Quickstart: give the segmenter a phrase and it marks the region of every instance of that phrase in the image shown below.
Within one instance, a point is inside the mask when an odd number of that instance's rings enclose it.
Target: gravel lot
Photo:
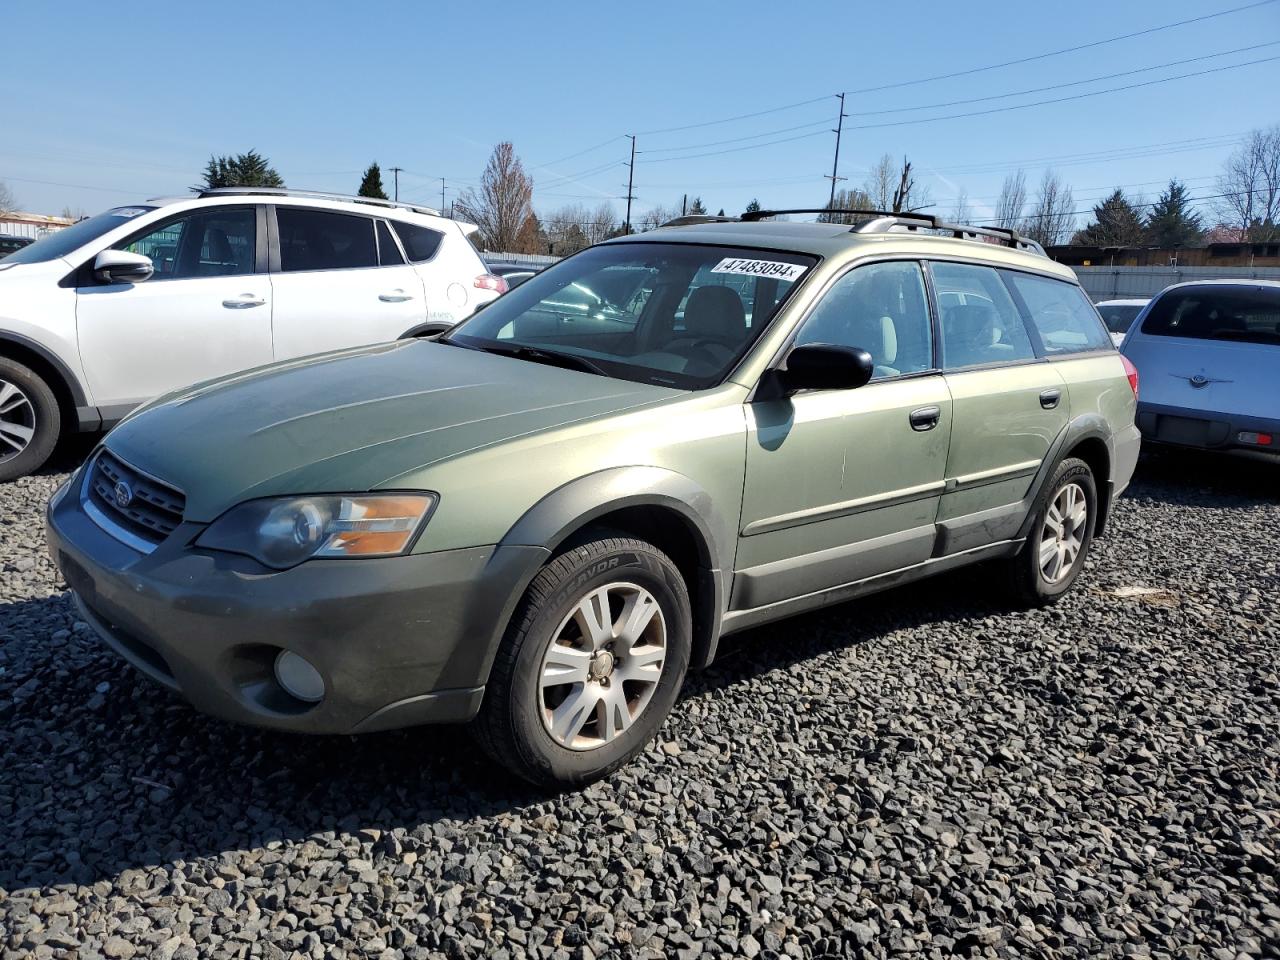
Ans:
[[[102,650],[76,616],[44,551],[40,510],[61,475],[33,477],[0,488],[0,957],[553,957],[838,956],[867,955],[1280,957],[1280,673],[1280,472],[1248,464],[1163,457],[1145,462],[1073,596],[1048,612],[1007,611],[975,570],[752,632],[730,641],[727,658],[692,680],[658,744],[624,772],[579,794],[543,796],[490,769],[456,729],[315,740],[240,729],[198,715]]]

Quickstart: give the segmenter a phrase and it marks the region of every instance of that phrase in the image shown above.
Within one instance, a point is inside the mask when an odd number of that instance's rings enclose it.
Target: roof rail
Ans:
[[[436,216],[442,216],[438,209],[412,203],[368,197],[303,189],[245,186],[221,187],[202,190],[196,195],[201,198],[220,196],[250,195],[285,196],[346,201],[393,208],[399,208]]]
[[[975,240],[986,238],[998,241],[1007,246],[1028,251],[1043,256],[1048,256],[1039,243],[1011,229],[949,223],[933,215],[921,213],[898,213],[887,211],[856,209],[809,208],[809,209],[763,210],[743,214],[742,221],[753,221],[784,214],[818,213],[866,217],[864,221],[853,226],[850,232],[861,233],[885,233],[897,230],[912,232],[922,229],[940,231],[958,239]]]
[[[661,224],[662,227],[671,227],[711,223],[738,222],[743,218],[728,216],[708,215],[696,215],[684,215],[672,219]]]

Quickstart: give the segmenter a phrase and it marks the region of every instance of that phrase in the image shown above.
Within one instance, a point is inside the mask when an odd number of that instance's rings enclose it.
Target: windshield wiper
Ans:
[[[476,347],[484,351],[517,358],[581,371],[603,376],[609,376],[603,367],[588,359],[579,355],[547,350],[523,345],[513,345],[483,344]]]

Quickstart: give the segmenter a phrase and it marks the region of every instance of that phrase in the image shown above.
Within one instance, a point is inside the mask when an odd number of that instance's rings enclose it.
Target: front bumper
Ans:
[[[1280,439],[1280,419],[1255,417],[1194,409],[1139,401],[1136,422],[1146,442],[1240,455],[1269,460],[1280,459],[1280,441],[1268,447],[1241,442],[1237,436],[1242,432],[1269,434]]]
[[[150,554],[140,553],[109,536],[84,513],[73,490],[51,501],[45,525],[49,548],[85,618],[105,642],[141,671],[187,698],[197,709],[232,721],[308,733],[356,733],[426,723],[466,722],[478,711],[492,657],[509,611],[528,577],[548,555],[540,547],[481,547],[380,559],[314,560],[285,571],[271,571],[248,558],[198,549],[191,545],[204,526],[185,522]],[[327,693],[319,703],[292,698],[275,680],[272,665],[281,649],[302,655],[321,672]]]

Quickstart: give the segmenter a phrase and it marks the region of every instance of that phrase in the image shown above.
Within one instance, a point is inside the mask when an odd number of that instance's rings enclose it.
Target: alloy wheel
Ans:
[[[560,746],[579,751],[601,748],[625,733],[647,707],[661,679],[667,652],[667,626],[661,607],[651,592],[633,583],[616,582],[593,589],[582,597],[554,632],[539,669],[539,706],[545,729]]]
[[[22,454],[30,444],[35,434],[36,423],[35,408],[27,394],[14,383],[0,379],[0,463],[10,460]]]
[[[1056,584],[1066,578],[1072,571],[1083,547],[1088,519],[1088,502],[1082,485],[1073,482],[1065,485],[1059,490],[1047,510],[1041,534],[1038,558],[1041,573],[1047,583]]]

